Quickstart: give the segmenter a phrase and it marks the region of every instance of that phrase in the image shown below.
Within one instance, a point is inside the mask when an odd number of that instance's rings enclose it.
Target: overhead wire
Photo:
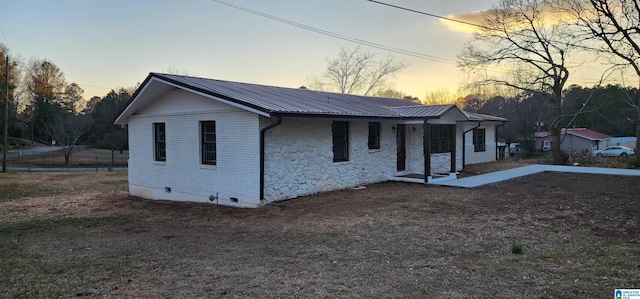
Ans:
[[[221,4],[240,10],[263,17],[279,22],[328,36],[370,47],[395,53],[432,61],[451,64],[457,63],[453,60],[436,56],[412,51],[389,46],[360,39],[347,36],[321,29],[278,17],[265,13],[229,3],[221,0],[211,0],[214,2]]]
[[[373,0],[365,0],[373,3],[398,9],[412,12],[420,14],[425,15],[447,21],[460,23],[463,24],[480,28],[488,28],[485,26],[465,21],[459,20],[430,13],[420,11],[413,9],[408,8],[379,1]]]
[[[0,32],[1,32],[5,42],[6,46],[9,47],[9,44],[8,39],[7,39],[4,31],[2,25],[0,25]]]

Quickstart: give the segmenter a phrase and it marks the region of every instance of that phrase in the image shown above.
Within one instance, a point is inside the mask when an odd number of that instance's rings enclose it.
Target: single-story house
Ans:
[[[348,188],[389,180],[410,180],[428,183],[441,177],[454,178],[465,164],[496,161],[496,127],[507,122],[504,118],[467,114],[455,105],[438,105],[428,106],[402,99],[380,98],[259,85],[168,74],[150,73],[115,120],[115,124],[128,125],[129,139],[129,193],[143,198],[210,202],[232,206],[253,207],[270,202],[326,191]]]
[[[566,128],[561,130],[561,150],[568,153],[597,150],[605,147],[604,144],[605,139],[612,137],[609,135],[583,128]],[[533,136],[535,141],[536,150],[545,151],[550,150],[552,137],[550,132],[535,132]]]

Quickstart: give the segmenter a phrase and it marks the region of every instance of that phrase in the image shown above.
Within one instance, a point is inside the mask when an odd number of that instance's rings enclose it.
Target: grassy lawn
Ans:
[[[391,182],[372,185],[363,190],[345,190],[314,195],[255,209],[241,209],[202,204],[144,200],[127,196],[126,173],[0,173],[0,297],[13,298],[53,297],[205,298],[354,298],[611,298],[615,288],[637,288],[640,280],[640,215],[638,178],[573,174],[545,173],[471,190]]]

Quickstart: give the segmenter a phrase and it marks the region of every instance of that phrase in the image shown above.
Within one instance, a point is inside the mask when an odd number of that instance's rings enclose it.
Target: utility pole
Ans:
[[[5,71],[5,81],[6,85],[5,98],[5,108],[4,119],[3,142],[3,150],[2,171],[4,173],[8,172],[7,171],[6,161],[8,144],[8,110],[9,104],[8,106],[9,98],[9,59],[8,55],[5,55],[5,60],[6,64]]]

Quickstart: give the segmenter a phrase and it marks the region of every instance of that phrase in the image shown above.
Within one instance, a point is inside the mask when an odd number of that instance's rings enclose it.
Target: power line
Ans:
[[[441,16],[429,13],[416,10],[399,6],[386,3],[374,0],[365,0],[367,1],[378,4],[398,9],[412,12],[436,18],[453,22],[455,22],[472,26],[482,28],[486,28],[486,26],[481,25],[464,21]]]
[[[363,45],[400,54],[414,57],[422,59],[451,64],[455,64],[455,61],[448,59],[431,55],[421,53],[402,49],[388,46],[359,39],[335,33],[317,28],[292,21],[243,7],[239,6],[220,0],[212,0],[212,1],[240,10],[276,21],[307,30],[328,36]]]
[[[7,47],[9,47],[9,43],[7,39],[4,31],[1,25],[0,26],[0,32],[1,32],[4,39]]]

